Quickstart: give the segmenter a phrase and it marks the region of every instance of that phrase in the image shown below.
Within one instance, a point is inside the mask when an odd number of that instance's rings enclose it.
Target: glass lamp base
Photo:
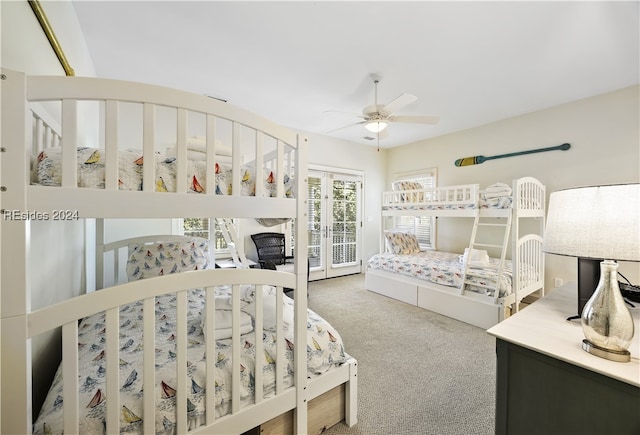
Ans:
[[[630,352],[626,350],[621,351],[617,350],[607,349],[596,345],[592,343],[585,338],[582,343],[582,347],[585,351],[590,353],[596,356],[609,360],[619,362],[630,362]]]

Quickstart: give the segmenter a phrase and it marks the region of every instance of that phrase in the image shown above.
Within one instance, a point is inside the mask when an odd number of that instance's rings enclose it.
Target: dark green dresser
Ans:
[[[584,337],[578,320],[566,321],[577,309],[577,294],[575,284],[571,283],[558,289],[487,331],[496,337],[497,368],[496,409],[496,434],[513,435],[554,435],[590,435],[640,435],[640,328],[638,324],[640,308],[632,309],[636,330],[631,347],[632,361],[627,363],[612,362],[589,354],[581,349],[581,342]]]

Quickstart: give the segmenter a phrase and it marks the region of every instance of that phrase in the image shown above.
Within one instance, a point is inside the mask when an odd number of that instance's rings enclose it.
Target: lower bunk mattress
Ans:
[[[275,392],[276,375],[275,287],[264,287],[264,313],[262,337],[256,337],[254,326],[256,287],[244,285],[241,289],[241,377],[241,408],[255,401],[256,340],[261,339],[264,345],[263,384],[264,397],[268,397]],[[81,320],[79,327],[80,434],[104,433],[106,413],[105,380],[105,320],[103,312]],[[143,388],[142,315],[143,303],[140,301],[120,307],[120,371],[121,433],[142,433],[142,392]],[[156,364],[154,369],[156,373],[156,433],[175,433],[176,373],[175,318],[176,296],[171,294],[156,298]],[[205,292],[201,288],[188,291],[188,374],[191,386],[187,400],[190,431],[204,422],[205,410],[206,343],[203,328],[203,315],[205,308]],[[231,411],[232,350],[231,327],[231,287],[216,287],[216,354],[209,356],[215,359],[215,392],[216,416],[220,417]],[[345,352],[340,335],[331,325],[313,311],[308,309],[307,332],[307,369],[309,378],[316,377],[345,362],[350,358]],[[33,430],[35,434],[61,434],[63,430],[62,369],[60,365]],[[294,361],[293,300],[284,296],[285,357],[287,361],[284,379],[284,388],[293,385]]]
[[[383,253],[375,255],[368,261],[367,269],[372,270],[378,270],[395,273],[427,281],[452,288],[461,288],[464,270],[460,254],[437,251],[422,251],[418,253],[408,254]],[[499,259],[490,258],[488,267],[477,268],[473,267],[468,268],[472,274],[467,276],[468,282],[464,289],[493,297],[499,265]],[[512,293],[512,273],[510,261],[505,261],[499,281],[499,297],[504,297]],[[490,286],[490,289],[483,286]]]

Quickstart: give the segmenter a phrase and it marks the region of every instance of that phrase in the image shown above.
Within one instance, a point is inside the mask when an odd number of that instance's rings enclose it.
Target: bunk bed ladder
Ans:
[[[500,277],[503,271],[505,262],[505,258],[510,236],[510,232],[512,224],[512,214],[509,213],[504,222],[486,221],[482,221],[483,217],[479,214],[475,216],[473,228],[469,246],[469,257],[473,249],[484,248],[500,248],[500,261],[497,269],[496,280],[493,284],[484,286],[474,282],[474,285],[494,290],[494,301],[498,302],[499,292]],[[478,232],[479,228],[496,228],[496,227],[504,229],[502,245],[496,244],[482,243],[478,242]],[[469,267],[469,261],[467,261],[464,268],[461,291],[462,294],[466,284],[469,284],[468,277],[473,276],[479,276],[478,272],[473,272]]]
[[[238,232],[232,219],[228,218],[216,218],[215,220],[217,225],[220,229],[225,240],[229,248],[234,263],[236,267],[249,268],[249,265],[243,248],[243,244],[238,241]]]

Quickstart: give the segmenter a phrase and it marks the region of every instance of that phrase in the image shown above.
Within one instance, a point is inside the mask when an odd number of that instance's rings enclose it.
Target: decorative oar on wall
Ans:
[[[467,157],[455,160],[455,166],[467,166],[480,164],[488,160],[510,157],[528,154],[551,151],[558,150],[567,151],[570,147],[570,143],[566,143],[557,146],[535,149],[492,156],[484,156],[480,155],[471,157]]]

